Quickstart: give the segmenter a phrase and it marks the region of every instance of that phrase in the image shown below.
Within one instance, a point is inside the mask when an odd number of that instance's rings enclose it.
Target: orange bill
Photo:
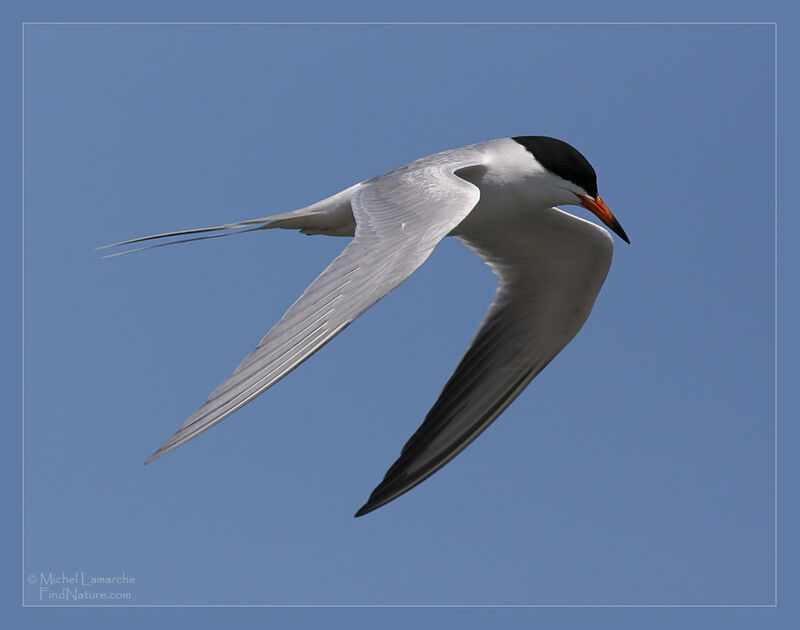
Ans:
[[[589,210],[599,218],[602,222],[627,243],[631,244],[624,230],[617,220],[606,205],[602,200],[599,195],[594,199],[588,196],[578,195],[581,205],[585,208]]]

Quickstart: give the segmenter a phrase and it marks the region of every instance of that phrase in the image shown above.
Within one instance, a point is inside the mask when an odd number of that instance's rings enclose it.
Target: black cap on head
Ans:
[[[558,176],[579,186],[593,198],[598,197],[596,173],[586,158],[572,146],[560,140],[544,136],[521,136],[511,138],[526,148],[541,165]]]

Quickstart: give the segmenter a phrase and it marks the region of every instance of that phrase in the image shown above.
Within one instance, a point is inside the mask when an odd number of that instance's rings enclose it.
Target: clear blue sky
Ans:
[[[772,26],[30,26],[25,30],[25,575],[55,572],[135,576],[131,604],[768,604],[774,602],[774,36]],[[571,142],[594,163],[601,194],[631,237],[631,247],[618,241],[609,277],[585,328],[487,432],[434,477],[388,506],[357,520],[352,517],[415,430],[471,338],[492,296],[495,279],[457,242],[447,240],[415,275],[285,380],[216,427],[150,466],[141,463],[238,363],[346,241],[277,231],[174,247],[102,261],[95,246],[154,232],[205,226],[295,209],[421,155],[492,138],[525,134],[552,135]],[[40,603],[38,581],[25,588],[25,603]]]

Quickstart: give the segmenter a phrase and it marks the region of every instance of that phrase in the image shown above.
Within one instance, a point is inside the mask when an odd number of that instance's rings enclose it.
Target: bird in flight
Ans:
[[[422,265],[443,238],[453,235],[489,266],[498,279],[496,294],[474,338],[424,420],[356,516],[371,512],[410,490],[444,466],[486,429],[576,334],[587,319],[610,266],[614,240],[604,228],[554,207],[561,205],[584,206],[628,244],[628,236],[598,194],[595,171],[584,156],[564,141],[544,136],[521,136],[488,141],[424,157],[352,186],[328,198],[296,211],[219,226],[166,233],[128,240],[101,248],[113,248],[160,239],[170,239],[109,254],[115,255],[182,242],[276,228],[293,229],[309,234],[353,237],[338,257],[316,278],[237,368],[147,461],[153,461],[226,418],[287,375]]]

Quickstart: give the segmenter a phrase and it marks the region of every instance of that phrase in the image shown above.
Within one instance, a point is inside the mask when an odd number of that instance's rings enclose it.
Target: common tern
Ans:
[[[474,339],[424,420],[356,516],[375,510],[416,486],[446,464],[488,427],[577,333],[587,319],[610,267],[614,240],[604,228],[555,208],[560,205],[582,205],[628,244],[628,236],[598,194],[595,171],[584,156],[564,141],[544,136],[522,136],[488,141],[424,157],[352,186],[328,198],[295,211],[225,225],[158,234],[104,246],[110,248],[159,239],[173,239],[110,254],[115,255],[182,242],[275,228],[294,229],[309,234],[353,237],[338,257],[316,278],[237,368],[145,463],[149,463],[216,424],[279,381],[414,272],[446,235],[456,237],[492,269],[498,280],[497,291]]]

